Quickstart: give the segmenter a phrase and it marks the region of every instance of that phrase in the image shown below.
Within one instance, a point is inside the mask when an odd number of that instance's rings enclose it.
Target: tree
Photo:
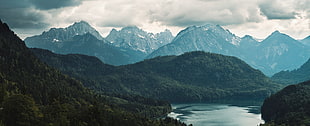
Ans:
[[[39,110],[34,101],[33,98],[25,95],[19,94],[15,95],[13,95],[4,100],[3,105],[3,120],[5,125],[10,126],[31,126],[40,125],[39,122],[39,118],[43,116],[42,115]]]

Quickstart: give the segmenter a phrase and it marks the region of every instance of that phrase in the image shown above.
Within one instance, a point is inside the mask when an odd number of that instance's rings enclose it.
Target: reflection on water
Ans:
[[[259,106],[244,106],[242,107],[234,106],[226,104],[204,104],[198,103],[200,104],[174,104],[172,105],[173,109],[173,113],[172,111],[168,116],[171,117],[176,118],[188,124],[192,124],[195,126],[256,126],[265,121],[261,120],[261,115],[257,113]],[[253,113],[250,112],[253,111]]]

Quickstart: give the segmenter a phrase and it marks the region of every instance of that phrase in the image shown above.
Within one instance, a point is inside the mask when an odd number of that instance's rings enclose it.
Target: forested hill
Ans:
[[[164,125],[180,125],[181,123],[172,119],[158,120],[152,120],[148,117],[157,117],[170,111],[170,105],[166,102],[158,101],[136,96],[120,96],[119,98],[97,94],[95,92],[85,88],[81,82],[66,75],[64,75],[59,71],[52,68],[43,63],[25,46],[24,42],[20,39],[10,30],[8,26],[0,21],[0,125],[9,126],[43,126],[52,125],[75,126],[87,125],[91,126],[100,125],[118,126],[122,125],[135,126],[140,126],[151,125],[155,126]]]
[[[277,93],[271,96],[265,100],[263,105],[261,109],[262,115],[262,117],[265,121],[267,126],[271,124],[276,125],[302,126],[306,126],[310,125],[310,81],[309,81],[298,84],[288,86]]]
[[[252,68],[242,61],[236,58],[222,55],[202,52],[194,52],[188,53],[178,56],[170,56],[158,57],[140,62],[135,64],[116,67],[107,65],[103,63],[98,63],[96,59],[90,60],[88,56],[76,55],[62,55],[54,54],[50,52],[45,52],[48,50],[33,49],[33,52],[43,61],[67,74],[71,75],[80,80],[87,86],[100,92],[130,94],[141,95],[147,97],[165,100],[172,102],[192,102],[207,101],[223,99],[263,99],[279,89],[279,85],[273,83],[263,74],[259,71]],[[90,65],[88,61],[96,61],[95,65]],[[85,66],[83,67],[74,67],[76,66]],[[92,70],[96,70],[92,74]]]
[[[274,75],[273,75],[271,79],[279,83],[284,84],[294,84],[302,82],[309,80],[310,80],[310,59],[299,68],[295,70],[291,71],[282,71]]]

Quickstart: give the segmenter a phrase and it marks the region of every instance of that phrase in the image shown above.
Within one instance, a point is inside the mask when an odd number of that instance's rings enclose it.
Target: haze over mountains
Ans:
[[[40,35],[26,38],[25,41],[28,47],[33,47],[47,49],[57,53],[65,54],[74,53],[84,54],[98,57],[101,60],[105,63],[113,65],[124,65],[133,63],[158,56],[175,55],[180,55],[186,52],[197,51],[203,51],[238,57],[243,60],[248,64],[253,67],[260,70],[265,74],[270,76],[283,70],[293,70],[298,68],[310,58],[310,46],[306,46],[309,42],[309,37],[302,40],[298,41],[285,34],[276,31],[261,42],[259,42],[251,36],[247,35],[241,38],[235,35],[228,30],[223,29],[221,26],[217,25],[191,26],[183,30],[174,38],[169,30],[155,34],[146,32],[134,26],[126,27],[118,31],[113,29],[106,38],[101,37],[88,23],[82,21],[72,25],[67,28],[63,28],[57,29],[53,28],[47,32],[44,32]],[[81,33],[76,29],[82,29]],[[64,36],[59,34],[64,34]]]

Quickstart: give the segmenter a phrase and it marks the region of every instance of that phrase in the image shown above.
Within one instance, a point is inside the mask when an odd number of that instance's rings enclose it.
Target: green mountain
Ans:
[[[194,52],[188,53],[178,56],[170,56],[158,57],[140,62],[135,64],[116,67],[104,64],[94,57],[79,55],[62,55],[54,54],[46,50],[36,49],[32,49],[35,54],[44,62],[60,70],[64,73],[72,76],[82,81],[88,87],[100,92],[123,94],[132,94],[174,102],[193,102],[229,99],[263,99],[279,89],[279,85],[273,83],[263,74],[259,71],[252,68],[242,61],[234,57],[202,52]]]
[[[122,125],[131,126],[139,126],[151,125],[155,126],[164,125],[181,125],[181,123],[173,119],[155,120],[150,118],[156,118],[165,114],[171,110],[169,103],[132,95],[121,95],[109,96],[97,93],[84,87],[82,83],[76,79],[63,74],[59,71],[44,64],[25,46],[24,42],[11,31],[8,26],[0,21],[0,125],[9,126],[53,126],[57,125],[72,126],[94,126],[101,125],[118,126]]]
[[[265,121],[267,126],[274,125],[278,125],[299,126],[305,126],[310,125],[310,81],[308,81],[296,85],[292,85],[288,86],[277,93],[271,96],[265,100],[263,105],[261,109],[262,115],[262,117]]]
[[[309,80],[310,80],[310,59],[299,68],[295,70],[291,71],[282,71],[274,75],[270,78],[276,82],[283,84],[294,84],[302,82]]]

